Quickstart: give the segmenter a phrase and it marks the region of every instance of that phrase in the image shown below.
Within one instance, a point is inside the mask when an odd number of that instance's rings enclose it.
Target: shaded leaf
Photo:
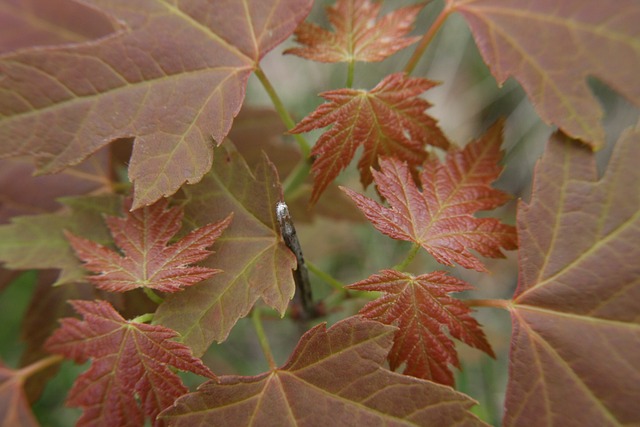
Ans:
[[[470,309],[461,301],[450,296],[450,292],[460,292],[472,289],[470,285],[441,271],[434,272],[415,277],[409,274],[391,270],[385,270],[365,280],[346,286],[354,290],[384,292],[381,297],[369,303],[359,311],[362,316],[398,327],[394,337],[394,344],[388,356],[391,369],[396,370],[403,364],[407,364],[403,374],[426,379],[453,386],[454,379],[448,365],[461,368],[453,342],[445,332],[445,327],[451,336],[494,357],[493,351],[477,321],[470,316]]]
[[[275,218],[276,202],[282,199],[282,192],[274,166],[264,157],[252,173],[242,158],[230,143],[218,149],[218,160],[212,169],[199,184],[185,188],[185,221],[195,227],[224,218],[231,212],[235,215],[233,221],[214,245],[215,253],[200,265],[220,268],[222,272],[182,292],[168,296],[157,312],[154,321],[178,331],[197,356],[202,354],[214,340],[223,341],[239,318],[244,317],[260,297],[283,315],[295,289],[292,272],[296,265],[295,258],[281,240]]]
[[[533,193],[529,204],[521,203],[518,212],[518,226],[521,244],[520,257],[520,279],[511,308],[513,327],[510,370],[504,422],[506,426],[590,425],[597,426],[638,425],[640,418],[637,403],[640,399],[640,252],[640,172],[637,164],[640,154],[640,126],[625,134],[617,144],[605,174],[599,181],[593,154],[559,132],[553,136],[542,159],[536,167]]]
[[[103,219],[104,214],[115,215],[121,212],[121,197],[114,195],[84,196],[58,199],[68,209],[64,212],[30,216],[14,217],[10,224],[0,226],[0,261],[5,262],[4,266],[11,269],[62,269],[57,284],[76,282],[84,279],[86,272],[73,252],[69,243],[63,234],[63,230],[68,230],[76,234],[103,244],[111,243],[111,238]]]
[[[140,287],[144,287],[165,292],[175,292],[208,278],[221,271],[212,268],[190,265],[208,257],[212,251],[205,249],[214,243],[231,221],[232,215],[219,222],[208,224],[192,231],[173,244],[169,245],[170,241],[182,226],[183,211],[179,206],[167,209],[168,201],[163,199],[150,206],[133,211],[129,211],[132,201],[128,198],[123,207],[125,217],[107,217],[106,222],[115,243],[125,256],[107,247],[68,232],[66,235],[76,254],[84,263],[85,269],[98,274],[87,277],[89,281],[101,289],[114,292],[124,292]]]
[[[38,427],[39,424],[32,412],[24,391],[23,387],[26,377],[23,371],[9,369],[0,361],[0,425],[4,426],[27,427]]]
[[[491,188],[489,184],[497,178],[502,169],[498,164],[501,157],[502,123],[498,122],[483,137],[462,149],[450,150],[444,163],[435,158],[426,162],[420,174],[422,192],[417,187],[406,164],[394,158],[380,160],[381,171],[372,171],[379,192],[389,203],[390,207],[384,207],[372,200],[347,188],[343,188],[369,220],[379,231],[395,239],[411,241],[420,245],[444,265],[458,265],[480,271],[486,271],[485,267],[468,249],[472,249],[484,256],[496,258],[503,257],[500,247],[511,251],[517,245],[515,228],[501,223],[495,218],[477,218],[472,215],[478,211],[496,208],[508,200],[508,196],[502,192]]]
[[[0,90],[4,93],[0,106],[0,141],[0,157],[33,154],[40,172],[56,172],[85,158],[100,147],[119,138],[136,137],[128,175],[135,184],[134,208],[149,204],[163,196],[173,194],[184,182],[197,183],[211,167],[213,141],[222,142],[242,104],[248,77],[264,55],[293,32],[309,11],[312,0],[219,0],[214,4],[204,0],[188,0],[177,3],[157,0],[140,0],[133,3],[121,0],[97,0],[91,3],[118,22],[117,31],[96,41],[51,49],[36,48],[7,55],[0,60]]]
[[[111,192],[112,177],[111,175],[110,154],[108,150],[103,149],[91,156],[81,164],[67,169],[59,174],[47,176],[34,176],[34,167],[27,158],[0,159],[0,223],[7,223],[12,216],[40,214],[54,211],[59,209],[63,206],[56,200],[62,197]]]
[[[47,46],[66,43],[76,43],[105,36],[114,31],[117,24],[90,6],[68,0],[20,0],[18,1],[3,1],[0,5],[0,50],[0,54],[23,48],[38,46]]]
[[[406,425],[435,426],[452,425],[470,426],[485,425],[467,410],[475,403],[470,398],[447,387],[390,372],[381,366],[392,344],[393,329],[376,322],[353,317],[342,321],[327,330],[325,324],[318,325],[306,333],[301,339],[288,362],[282,367],[254,377],[222,376],[219,383],[207,382],[196,391],[181,398],[161,415],[172,426],[210,425],[222,420],[231,425],[317,426],[322,425]]]
[[[447,0],[451,8],[467,20],[482,55],[500,84],[511,76],[518,80],[527,93],[541,118],[548,123],[556,124],[569,135],[581,139],[596,148],[603,148],[604,133],[601,123],[602,109],[588,86],[587,78],[596,76],[640,107],[640,25],[640,4],[635,0],[619,0],[613,3],[596,0],[574,0],[559,2],[552,0],[515,0],[506,2],[502,0]]]
[[[284,53],[294,54],[309,59],[322,62],[341,62],[364,61],[372,62],[381,61],[400,50],[416,42],[421,37],[407,37],[408,33],[413,29],[416,17],[425,4],[418,4],[398,9],[385,15],[378,20],[378,17],[382,3],[368,0],[337,0],[333,6],[327,8],[327,14],[334,31],[329,31],[312,23],[304,22],[294,31],[295,41],[304,46],[287,49]]]
[[[145,415],[153,420],[160,411],[172,404],[175,399],[188,391],[170,367],[192,372],[213,379],[213,373],[198,359],[193,357],[188,347],[171,339],[178,335],[175,331],[156,325],[149,325],[125,320],[105,301],[77,301],[70,301],[74,308],[85,319],[66,318],[61,321],[61,326],[45,344],[48,351],[60,354],[79,363],[92,360],[91,367],[76,380],[68,396],[67,405],[83,407],[84,412],[77,425],[108,426],[143,426]]]
[[[315,203],[323,191],[352,160],[359,145],[364,147],[363,155],[358,164],[362,182],[365,187],[372,182],[371,168],[377,168],[379,158],[383,156],[395,156],[409,163],[411,167],[419,165],[427,158],[428,154],[423,147],[427,144],[447,149],[449,142],[437,125],[436,120],[424,113],[430,104],[417,96],[436,84],[426,79],[409,77],[400,72],[388,76],[370,91],[351,89],[339,89],[319,94],[330,102],[321,105],[292,129],[290,133],[301,133],[332,125],[330,129],[321,135],[312,151],[312,155],[316,156],[312,168],[315,178],[311,201]]]
[[[285,179],[302,160],[302,156],[298,147],[291,141],[285,141],[282,137],[286,129],[276,111],[271,109],[251,107],[244,107],[235,120],[228,137],[234,144],[247,163],[252,169],[262,162],[264,152],[277,168],[279,176]],[[318,216],[362,222],[363,218],[359,211],[345,194],[334,184],[330,184],[325,191],[321,200],[315,205],[313,210],[309,209],[309,198],[311,194],[312,182],[312,177],[308,175],[301,187],[286,202],[296,223],[311,221]]]

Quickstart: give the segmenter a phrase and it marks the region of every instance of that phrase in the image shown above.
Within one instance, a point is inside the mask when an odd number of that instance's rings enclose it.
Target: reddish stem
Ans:
[[[495,299],[470,299],[468,300],[463,300],[464,304],[470,307],[486,307],[499,308],[509,310],[511,309],[512,302],[511,300]]]

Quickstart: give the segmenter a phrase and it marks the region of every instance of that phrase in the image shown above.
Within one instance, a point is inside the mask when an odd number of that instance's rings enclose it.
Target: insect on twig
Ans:
[[[276,205],[276,216],[280,229],[281,234],[286,245],[295,255],[297,262],[297,268],[293,271],[294,279],[296,286],[303,311],[305,317],[310,318],[314,317],[316,313],[313,304],[310,282],[307,268],[303,256],[301,247],[297,236],[296,231],[287,206],[283,201],[279,201]]]

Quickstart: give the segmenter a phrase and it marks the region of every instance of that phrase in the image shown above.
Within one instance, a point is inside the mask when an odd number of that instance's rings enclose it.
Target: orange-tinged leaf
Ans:
[[[79,363],[92,360],[91,368],[77,378],[68,396],[67,405],[83,407],[84,411],[77,425],[108,426],[143,426],[145,416],[154,420],[159,412],[173,403],[175,399],[189,391],[170,367],[192,372],[210,378],[216,377],[198,358],[193,357],[188,347],[172,340],[178,333],[165,327],[128,321],[123,318],[106,301],[70,301],[76,311],[83,316],[84,320],[69,318],[62,319],[61,326],[49,339],[45,345],[48,351],[62,355]]]
[[[216,0],[188,0],[177,2],[157,0],[94,0],[91,4],[117,22],[117,29],[110,35],[90,42],[17,51],[0,58],[0,91],[3,95],[0,104],[0,157],[28,154],[34,156],[40,172],[55,172],[80,161],[99,148],[119,138],[136,137],[129,169],[129,178],[135,183],[134,208],[150,204],[164,196],[173,194],[183,183],[196,183],[211,168],[214,140],[219,144],[227,134],[244,98],[247,80],[263,56],[292,33],[308,12],[312,4],[312,0]]]
[[[62,269],[56,284],[85,282],[86,273],[62,231],[67,229],[75,234],[105,244],[111,243],[111,239],[102,215],[116,215],[121,211],[122,201],[120,197],[113,194],[99,196],[66,197],[58,200],[66,207],[63,212],[13,217],[10,224],[0,226],[0,259],[8,269]]]
[[[588,86],[587,77],[598,77],[640,107],[640,27],[640,3],[636,0],[618,0],[614,2],[604,2],[600,0],[571,0],[559,2],[555,0],[447,0],[451,8],[461,14],[467,21],[482,55],[500,84],[511,76],[518,80],[528,94],[541,118],[548,123],[556,124],[567,134],[584,141],[596,148],[602,148],[604,144],[604,132],[601,125],[602,109]]]
[[[322,62],[343,62],[362,61],[373,62],[380,61],[412,44],[417,41],[420,37],[406,37],[413,28],[416,17],[425,4],[418,4],[398,9],[385,15],[378,20],[378,17],[382,3],[368,0],[338,0],[333,6],[327,8],[327,14],[334,31],[329,31],[312,23],[304,22],[294,32],[295,40],[303,46],[287,49],[284,53],[294,54],[309,59]]]
[[[206,267],[189,265],[207,258],[212,253],[206,248],[212,245],[230,223],[232,215],[219,222],[206,225],[193,231],[169,246],[169,241],[181,229],[183,213],[182,208],[178,207],[167,208],[167,200],[163,199],[150,206],[130,212],[131,200],[127,199],[124,206],[125,218],[107,217],[106,222],[116,245],[120,248],[124,255],[92,241],[67,232],[66,235],[76,254],[84,263],[85,269],[98,274],[87,277],[89,281],[96,285],[99,289],[118,292],[124,292],[140,287],[144,287],[165,292],[175,292],[208,278],[221,271]]]
[[[174,406],[160,415],[173,426],[213,425],[223,419],[227,425],[241,426],[250,425],[295,426],[360,425],[485,426],[467,410],[475,403],[468,397],[448,387],[391,372],[381,367],[392,344],[393,328],[369,320],[353,317],[342,321],[327,330],[325,324],[318,325],[306,333],[301,339],[288,362],[282,367],[254,377],[226,376],[220,377],[219,383],[209,382],[201,386],[198,390],[179,399]]]
[[[221,269],[222,272],[194,286],[167,297],[156,313],[154,321],[180,332],[184,342],[198,355],[202,355],[213,341],[224,341],[239,318],[244,317],[259,298],[283,315],[294,293],[295,287],[292,271],[296,266],[295,257],[281,239],[275,216],[276,203],[282,199],[282,191],[275,168],[265,156],[252,172],[230,143],[226,143],[216,151],[219,160],[201,182],[183,189],[187,200],[185,207],[185,222],[198,226],[226,217],[232,211],[234,215],[233,221],[214,246],[215,253],[201,264]]]
[[[348,288],[364,291],[374,291],[383,292],[382,296],[363,307],[359,314],[367,318],[398,327],[394,337],[394,344],[388,356],[391,369],[395,370],[406,363],[405,374],[453,386],[454,380],[449,364],[461,368],[452,339],[444,332],[445,327],[451,336],[494,357],[494,354],[478,322],[470,316],[470,309],[461,301],[450,296],[450,292],[460,292],[472,289],[470,285],[441,271],[434,272],[415,277],[409,274],[391,270],[384,270],[365,280],[349,285]]]
[[[321,105],[292,129],[291,133],[306,132],[331,125],[330,129],[321,135],[312,151],[315,158],[312,168],[315,178],[311,202],[315,203],[324,190],[351,161],[358,147],[362,145],[364,149],[362,157],[358,164],[362,182],[365,187],[372,182],[371,168],[377,168],[380,156],[395,156],[407,162],[412,167],[419,165],[427,158],[428,154],[424,149],[427,144],[447,149],[449,143],[434,119],[424,112],[431,104],[417,96],[435,85],[431,80],[406,76],[402,73],[396,73],[388,76],[370,91],[350,89],[343,89],[325,92],[320,95],[330,101]]]
[[[27,427],[38,427],[39,424],[32,412],[24,390],[24,383],[26,378],[22,371],[18,370],[13,370],[4,366],[0,361],[0,425],[4,426]]]
[[[460,150],[450,150],[444,163],[435,158],[428,160],[420,174],[422,192],[417,187],[406,164],[394,158],[380,160],[381,171],[372,171],[379,192],[389,203],[390,207],[385,207],[366,197],[347,188],[343,188],[369,220],[379,231],[395,239],[411,241],[420,245],[439,262],[446,265],[458,264],[463,267],[482,271],[486,270],[480,260],[468,250],[472,249],[487,257],[503,257],[500,247],[512,251],[517,245],[515,228],[492,218],[477,218],[472,215],[477,211],[496,208],[508,200],[508,196],[501,191],[491,188],[489,184],[497,178],[502,169],[498,164],[501,157],[502,123],[498,122],[483,137]]]
[[[559,132],[551,138],[542,159],[536,167],[533,193],[529,204],[521,203],[518,212],[518,226],[520,238],[520,279],[511,308],[513,327],[510,370],[504,422],[505,426],[587,425],[592,426],[640,425],[640,413],[637,404],[640,400],[640,222],[640,128],[640,124],[618,141],[604,176],[599,180],[593,153]]]

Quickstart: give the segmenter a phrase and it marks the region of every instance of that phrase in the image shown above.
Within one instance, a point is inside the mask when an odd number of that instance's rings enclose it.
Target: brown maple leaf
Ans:
[[[335,31],[329,31],[312,23],[304,22],[295,30],[295,40],[304,46],[287,49],[284,53],[297,55],[309,59],[321,62],[344,62],[363,61],[372,62],[381,61],[400,50],[416,42],[421,37],[409,37],[405,36],[413,29],[416,17],[425,4],[418,4],[398,9],[378,19],[379,11],[383,3],[375,3],[368,0],[338,0],[335,5],[327,8],[328,19]]]
[[[208,278],[221,271],[216,269],[189,265],[208,257],[212,252],[206,249],[213,244],[231,222],[232,214],[220,222],[209,224],[192,231],[174,244],[168,245],[169,241],[181,229],[183,212],[180,206],[166,209],[168,202],[163,199],[150,206],[130,212],[131,203],[130,199],[125,202],[124,208],[125,218],[107,217],[106,221],[115,243],[123,251],[124,257],[114,250],[66,231],[67,238],[86,269],[97,274],[87,278],[100,289],[111,291],[123,292],[140,287],[145,287],[165,292],[175,292]]]
[[[103,17],[97,27],[95,18],[88,17],[81,27],[94,26],[87,36],[102,36],[87,42],[68,43],[46,48],[20,49],[0,57],[0,90],[2,97],[0,104],[0,157],[27,155],[34,157],[39,172],[57,172],[70,165],[76,164],[101,147],[118,139],[136,137],[127,175],[134,183],[134,205],[136,209],[176,192],[185,183],[197,183],[212,166],[212,137],[218,145],[223,142],[243,102],[248,79],[266,53],[288,37],[310,11],[313,0],[206,1],[198,0],[171,1],[149,0],[123,1],[102,0],[91,2],[91,10]],[[76,2],[68,2],[68,8],[59,7],[60,13],[39,26],[46,28],[55,27],[56,23],[77,20],[64,16],[86,8]],[[79,25],[64,25],[68,33]],[[54,7],[33,7],[47,12]]]
[[[78,377],[68,395],[67,405],[81,407],[85,410],[77,425],[108,426],[143,426],[145,414],[153,420],[159,412],[173,403],[175,399],[188,391],[180,379],[169,367],[191,372],[210,378],[215,378],[214,374],[197,358],[192,355],[188,347],[171,339],[178,335],[175,331],[158,325],[151,325],[124,320],[107,301],[84,301],[77,300],[69,302],[84,319],[66,318],[61,320],[61,327],[44,343],[47,350],[74,360],[77,364],[92,359],[92,365],[87,371]]]
[[[370,91],[350,89],[342,89],[320,93],[324,98],[330,101],[321,105],[292,129],[289,133],[300,133],[332,125],[318,140],[311,153],[316,157],[312,167],[314,175],[314,186],[310,203],[315,203],[322,192],[350,162],[359,146],[364,146],[364,151],[358,166],[361,176],[361,181],[365,187],[372,182],[371,168],[378,167],[378,159],[382,156],[395,156],[407,162],[412,166],[421,165],[428,155],[424,148],[427,143],[444,149],[449,148],[449,142],[437,125],[437,121],[424,112],[432,105],[417,96],[436,84],[432,81],[422,78],[409,77],[402,73],[396,73],[388,76]]]
[[[451,266],[456,263],[464,267],[486,272],[485,266],[468,250],[472,249],[484,256],[496,258],[504,256],[499,248],[512,250],[517,248],[516,230],[513,226],[503,224],[495,218],[477,218],[472,215],[477,211],[492,209],[505,203],[509,198],[506,194],[489,186],[496,179],[501,171],[499,166],[502,122],[495,124],[481,139],[467,145],[464,149],[450,151],[444,163],[435,158],[426,162],[420,176],[422,191],[414,183],[409,166],[394,157],[380,160],[381,171],[372,171],[379,192],[389,203],[391,207],[384,207],[372,200],[347,188],[342,188],[352,199],[373,225],[381,232],[395,239],[411,241],[420,245],[440,263]]]
[[[599,177],[596,156],[587,148],[558,131],[552,136],[542,157],[536,166],[531,200],[518,206],[518,228],[521,241],[519,283],[509,307],[513,323],[509,373],[503,425],[509,427],[522,426],[577,425],[588,426],[640,425],[640,412],[637,404],[640,400],[640,222],[640,122],[635,127],[624,132],[616,144],[604,175]]]
[[[447,385],[454,385],[454,379],[448,365],[460,368],[456,350],[452,341],[444,332],[444,326],[448,329],[450,335],[473,347],[478,348],[495,358],[494,354],[478,322],[469,315],[470,310],[463,302],[450,296],[450,292],[460,292],[472,289],[470,285],[441,271],[434,272],[416,277],[393,270],[384,270],[365,280],[349,285],[349,289],[384,292],[383,296],[367,304],[359,313],[365,317],[398,327],[394,339],[394,344],[388,356],[390,368],[394,370],[406,363],[404,374],[431,380]]]
[[[303,335],[286,365],[254,377],[230,376],[220,377],[219,382],[208,382],[199,387],[198,391],[182,397],[173,406],[162,413],[160,419],[166,419],[171,426],[197,426],[225,424],[231,426],[257,425],[310,427],[332,425],[340,426],[381,425],[393,426],[418,425],[441,425],[486,426],[468,410],[474,403],[469,397],[448,387],[392,372],[382,367],[386,355],[392,344],[393,327],[356,316],[348,318],[327,329],[325,324],[319,324]]]

